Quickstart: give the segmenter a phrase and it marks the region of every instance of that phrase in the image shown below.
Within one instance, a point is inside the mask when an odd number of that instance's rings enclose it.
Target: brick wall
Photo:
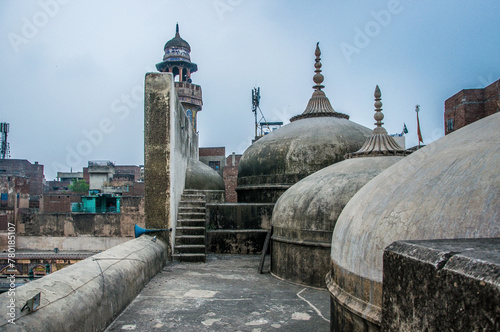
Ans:
[[[9,176],[13,176],[24,177],[28,178],[30,183],[30,196],[38,196],[43,194],[44,170],[44,166],[37,163],[31,164],[28,160],[16,159],[0,159],[0,169],[1,175]]]
[[[88,171],[88,167],[84,167],[83,170],[83,176],[84,182],[85,180],[88,185],[90,182],[90,176]]]
[[[133,175],[133,180],[131,180],[135,182],[138,181],[141,177],[141,171],[139,166],[131,165],[115,165],[115,173],[114,178],[118,178],[123,175]]]
[[[76,203],[81,202],[81,195],[67,194],[47,194],[43,196],[43,212],[48,213],[67,213],[71,212],[71,207],[72,203]]]
[[[136,182],[129,186],[129,191],[127,192],[123,192],[122,196],[144,196],[145,194],[145,183],[143,182]]]
[[[232,154],[226,158],[226,165],[223,170],[223,178],[225,186],[225,198],[227,203],[237,203],[237,195],[236,191],[237,183],[238,170],[239,162],[241,158],[241,155]]]
[[[484,115],[487,116],[495,113],[500,111],[500,80],[497,80],[497,81],[491,84],[484,89],[485,104],[484,107]]]
[[[498,112],[500,108],[500,80],[498,80],[483,89],[465,89],[459,92],[445,101],[445,111],[444,116],[445,134],[448,134],[469,124],[494,113]]]
[[[199,155],[200,157],[205,156],[225,156],[225,147],[202,147],[204,148],[199,148]]]

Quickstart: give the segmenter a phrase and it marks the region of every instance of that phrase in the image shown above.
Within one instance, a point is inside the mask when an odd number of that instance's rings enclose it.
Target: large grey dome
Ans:
[[[383,250],[395,240],[412,240],[493,237],[500,236],[499,212],[500,208],[500,179],[498,172],[500,161],[500,114],[494,114],[454,132],[423,148],[383,172],[363,187],[348,203],[339,217],[332,238],[331,263],[331,277],[326,278],[332,297],[332,314],[341,319],[353,320],[357,319],[379,326],[381,317]]]
[[[354,194],[369,181],[381,172],[403,158],[399,156],[360,158],[348,159],[323,169],[307,177],[294,185],[281,196],[274,207],[272,220],[273,230],[272,264],[271,269],[272,273],[283,279],[311,286],[325,287],[325,276],[329,270],[329,265],[332,233],[339,215],[344,207]]]
[[[274,203],[284,191],[303,178],[321,169],[344,159],[344,155],[358,150],[370,133],[369,129],[348,120],[349,116],[335,111],[323,91],[320,57],[321,53],[317,44],[316,50],[315,73],[313,78],[315,90],[303,114],[291,118],[291,123],[258,140],[245,151],[240,161],[238,173],[238,201],[244,203],[258,202],[263,203]]]
[[[185,189],[202,190],[224,190],[225,188],[223,180],[221,176],[215,171],[210,167],[203,163],[197,160],[190,159],[187,167],[186,174]]]
[[[308,175],[330,165],[343,160],[346,153],[355,151],[361,147],[370,132],[368,128],[343,118],[329,117],[316,117],[293,122],[260,139],[245,151],[240,161],[238,173],[238,201],[243,202],[275,202],[280,195],[292,185]]]

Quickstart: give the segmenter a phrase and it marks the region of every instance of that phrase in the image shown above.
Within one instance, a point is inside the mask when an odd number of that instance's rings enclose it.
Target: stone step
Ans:
[[[195,194],[204,195],[200,192],[202,192],[202,190],[196,189],[185,189],[183,193],[186,194]]]
[[[184,201],[205,201],[205,196],[202,194],[182,194],[181,196],[181,200]]]
[[[206,262],[206,238],[205,231],[206,206],[205,195],[192,191],[185,190],[181,198],[178,209],[178,216],[174,246],[174,252],[173,256],[174,260],[185,262]]]
[[[197,244],[193,245],[176,245],[174,248],[174,254],[191,253],[195,253],[204,254],[206,250],[206,246],[201,244]]]
[[[183,235],[205,235],[205,227],[203,226],[178,226],[176,229],[176,234],[180,236]]]
[[[181,213],[205,213],[206,209],[205,207],[184,207],[180,206],[178,210],[180,214]]]
[[[185,220],[181,221],[178,221],[177,225],[177,229],[179,227],[201,227],[205,229],[205,222],[203,221],[196,221]]]
[[[194,226],[203,226],[205,223],[205,219],[201,219],[201,218],[199,219],[178,219],[177,224],[179,226],[181,225],[179,224],[184,224],[184,226],[190,226],[190,225]],[[198,224],[198,225],[195,224],[199,223]],[[187,224],[191,224],[189,225]]]
[[[184,254],[174,254],[172,255],[175,260],[185,262],[205,262],[206,260],[206,255],[204,254],[195,254],[188,253]]]
[[[190,245],[194,244],[205,245],[205,235],[176,235],[175,238],[175,243],[174,248],[178,245]]]
[[[179,212],[178,215],[178,220],[182,220],[189,219],[193,220],[198,219],[205,219],[206,214],[203,212],[204,213],[198,212]]]
[[[181,197],[181,201],[188,202],[205,202],[205,197],[202,195],[187,195],[183,194]]]
[[[179,208],[198,208],[205,209],[206,204],[205,201],[187,201],[181,200],[180,203]]]

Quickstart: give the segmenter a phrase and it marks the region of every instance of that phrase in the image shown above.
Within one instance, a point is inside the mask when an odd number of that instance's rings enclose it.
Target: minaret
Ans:
[[[202,93],[201,86],[192,83],[191,74],[197,71],[197,65],[191,61],[190,56],[191,49],[189,44],[185,40],[180,37],[179,26],[177,23],[175,37],[170,40],[165,44],[163,61],[155,65],[159,72],[171,72],[174,76],[175,85],[179,100],[182,104],[192,124],[195,131],[197,127],[197,113],[202,110]]]

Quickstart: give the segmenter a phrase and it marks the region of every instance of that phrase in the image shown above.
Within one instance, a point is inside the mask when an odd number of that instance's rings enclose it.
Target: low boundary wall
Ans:
[[[4,293],[0,295],[0,312],[3,316],[0,320],[0,330],[15,331],[103,331],[117,316],[138,294],[149,280],[157,274],[163,267],[166,261],[166,244],[159,240],[153,241],[152,237],[145,235],[110,249],[15,289],[14,294]],[[31,298],[41,291],[41,300],[39,308],[31,313],[21,310],[27,300]],[[15,325],[7,322],[14,316]],[[9,308],[10,303],[14,303],[13,309]]]

